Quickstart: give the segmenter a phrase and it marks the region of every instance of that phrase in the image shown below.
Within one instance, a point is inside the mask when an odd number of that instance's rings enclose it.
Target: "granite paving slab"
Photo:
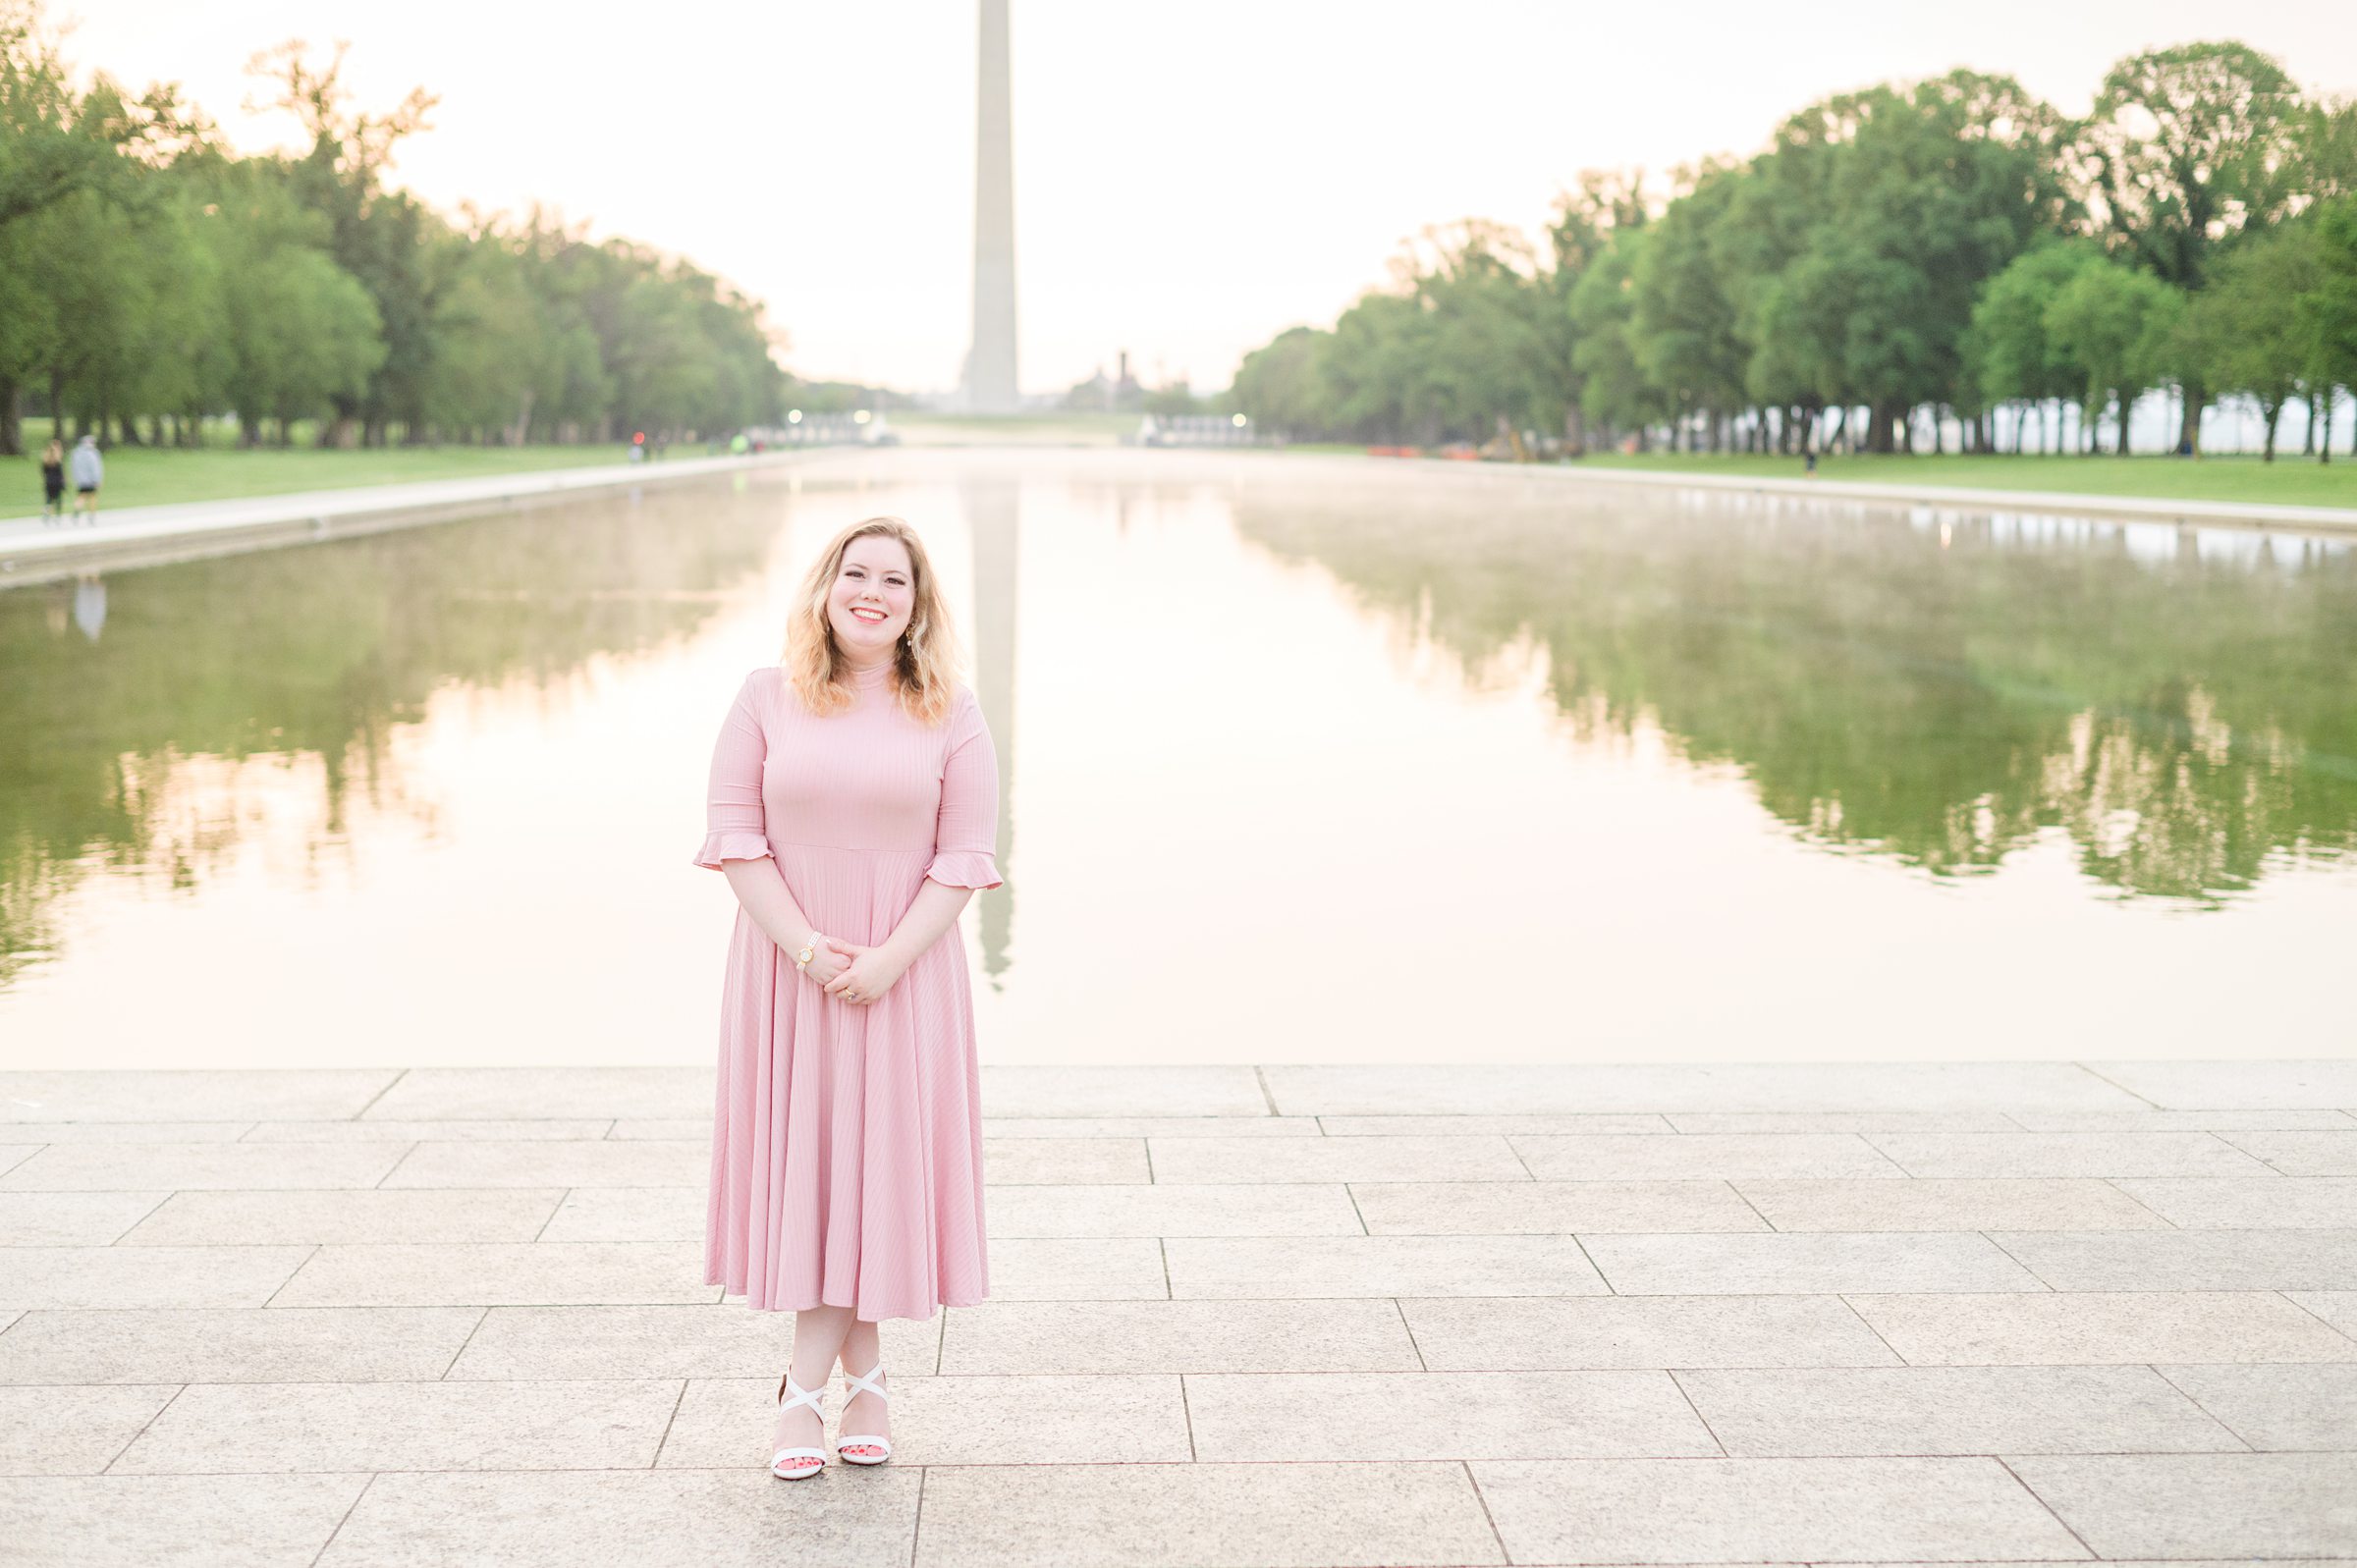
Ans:
[[[2004,1456],[2012,1471],[2101,1556],[2283,1558],[2357,1555],[2357,1487],[2352,1486],[2349,1454],[2263,1454]]]
[[[1391,1114],[1409,1107],[1436,1114],[1755,1111],[2118,1109],[2146,1108],[2150,1103],[2076,1064],[2063,1062],[1684,1063],[1602,1064],[1436,1062],[1423,1064],[1270,1065],[1261,1069],[1278,1112],[1289,1114]],[[2333,1108],[2357,1106],[2357,1092],[2332,1102]]]
[[[276,1383],[191,1384],[116,1460],[109,1474],[279,1474],[328,1471],[639,1469],[651,1466],[683,1389],[675,1379],[594,1381]]]
[[[567,1305],[695,1303],[718,1300],[722,1287],[703,1283],[703,1247],[691,1243],[544,1243],[518,1244],[343,1245],[320,1247],[280,1292],[273,1305],[299,1306]],[[123,1249],[129,1257],[148,1256],[147,1250]]]
[[[1779,1231],[1965,1231],[1995,1229],[2168,1229],[2169,1221],[2117,1186],[2096,1179],[2009,1179],[1921,1178],[1910,1180],[1786,1180],[1739,1178],[1733,1188]]]
[[[2306,1228],[2357,1230],[2357,1178],[2270,1176],[2261,1178],[2123,1179],[2112,1184],[2173,1225],[2184,1228],[2248,1229]]]
[[[1147,1157],[1147,1140],[1141,1137],[1114,1138],[1013,1138],[984,1136],[985,1182],[993,1186],[1028,1184],[1147,1183],[1155,1175]]]
[[[1178,1185],[1166,1181],[1147,1186],[1114,1185],[1021,1186],[990,1190],[986,1201],[989,1238],[1106,1236],[1329,1235],[1365,1233],[1345,1185],[1294,1182],[1254,1185]]]
[[[2165,1365],[2155,1369],[2250,1446],[2262,1450],[2330,1450],[2350,1453],[2352,1466],[2357,1468],[2357,1364],[2296,1365]]]
[[[1038,1373],[1124,1373],[1403,1371],[1420,1368],[1417,1353],[1397,1306],[1389,1300],[1188,1301],[1074,1303],[986,1303],[951,1312],[944,1330],[939,1371],[944,1375]]]
[[[1970,1232],[1603,1235],[1585,1238],[1585,1247],[1613,1290],[1622,1295],[1802,1294],[1870,1290],[1933,1292],[2045,1290],[2049,1287],[1984,1235]]]
[[[994,1117],[1096,1117],[1141,1115],[1233,1116],[1275,1115],[1251,1066],[1059,1064],[1055,1065],[983,1065],[980,1101]]]
[[[0,1246],[105,1246],[114,1243],[171,1195],[162,1191],[65,1192],[0,1193]]]
[[[177,1384],[121,1384],[109,1386],[24,1387],[0,1385],[0,1476],[100,1474],[180,1390]]]
[[[856,1476],[840,1466],[806,1482],[781,1483],[757,1465],[722,1470],[400,1474],[376,1476],[318,1560],[318,1568],[427,1568],[450,1563],[474,1568],[579,1568],[585,1563],[731,1568],[776,1568],[781,1561],[836,1568],[908,1568],[924,1472],[888,1465]]]
[[[1517,1136],[1510,1141],[1536,1177],[1543,1180],[1615,1180],[1737,1179],[1751,1177],[1898,1178],[1904,1173],[1860,1135],[1849,1133],[1764,1133],[1756,1134],[1684,1134],[1669,1137],[1611,1136],[1595,1137]]]
[[[1161,1243],[1168,1260],[1170,1295],[1183,1299],[1303,1299],[1329,1297],[1567,1295],[1603,1294],[1608,1289],[1576,1237],[1568,1235],[1500,1235],[1478,1236],[1369,1235],[1334,1237],[1226,1238],[1168,1237]]]
[[[1727,1452],[1736,1456],[2132,1452],[2243,1451],[2244,1442],[2150,1367],[1934,1367],[1888,1369],[1688,1370],[1675,1379]]]
[[[155,1248],[17,1246],[0,1255],[0,1308],[34,1309],[201,1307],[262,1307],[313,1253],[307,1247],[226,1247]]]
[[[260,1123],[241,1119],[218,1121],[82,1121],[20,1122],[0,1121],[0,1144],[16,1146],[88,1142],[111,1143],[237,1142]]]
[[[201,1383],[307,1381],[424,1380],[443,1377],[485,1315],[475,1308],[374,1309],[368,1308],[300,1309],[274,1307],[266,1311],[216,1309],[39,1311],[27,1314],[0,1335],[0,1384]]]
[[[691,1186],[709,1180],[711,1156],[706,1142],[601,1141],[438,1142],[413,1144],[382,1182],[386,1188],[595,1187]]]
[[[710,1067],[604,1066],[558,1067],[436,1067],[411,1069],[365,1109],[366,1120],[527,1119],[610,1119],[624,1117],[701,1117],[708,1132],[714,1102],[714,1077]]]
[[[1651,1113],[1458,1114],[1406,1113],[1386,1115],[1324,1115],[1310,1119],[1329,1136],[1451,1135],[1454,1136],[1555,1134],[1667,1134],[1677,1130],[1667,1117]]]
[[[1351,1183],[1348,1189],[1368,1232],[1378,1235],[1566,1234],[1576,1232],[1763,1231],[1769,1226],[1758,1211],[1726,1182],[1709,1180],[1641,1181]]]
[[[1665,1118],[1676,1132],[1691,1134],[1840,1133],[1918,1131],[1939,1132],[2014,1132],[2022,1130],[2019,1123],[2001,1111],[1886,1110],[1842,1111],[1674,1111]]]
[[[2205,1132],[2024,1133],[2005,1134],[1964,1133],[1871,1134],[1866,1140],[1911,1175],[1919,1177],[2119,1177],[2142,1176],[2262,1176],[2268,1168],[2218,1134]]]
[[[1052,1239],[999,1238],[990,1241],[991,1299],[1010,1301],[1076,1301],[1129,1299],[1166,1299],[1173,1293],[1160,1240],[1146,1237]]]
[[[372,1188],[387,1176],[411,1145],[257,1145],[242,1143],[150,1144],[53,1144],[0,1176],[0,1191],[48,1191]]]
[[[2287,1292],[2288,1298],[2304,1310],[2352,1338],[2357,1340],[2357,1291],[2324,1291],[2320,1292]],[[2237,1358],[2207,1358],[2220,1360]]]
[[[704,1242],[710,1202],[707,1187],[701,1186],[583,1187],[567,1192],[542,1230],[533,1239],[548,1242]]]
[[[371,1479],[364,1475],[304,1475],[245,1478],[232,1487],[206,1477],[0,1478],[0,1568],[57,1568],[61,1565],[169,1565],[173,1568],[308,1568]]]
[[[1991,1233],[1991,1238],[2055,1290],[2305,1290],[2357,1288],[2357,1229],[2242,1231],[2179,1230],[2136,1232],[2016,1231]]]
[[[1722,1450],[1667,1372],[1596,1372],[1190,1375],[1185,1379],[1187,1415],[1198,1458],[1206,1461],[1417,1460],[1635,1456],[1718,1456]]]
[[[595,1140],[607,1137],[614,1123],[606,1118],[473,1120],[469,1119],[405,1120],[369,1119],[254,1122],[243,1138],[247,1143],[349,1142],[530,1141]],[[710,1136],[709,1119],[681,1136]]]
[[[1873,1559],[1903,1561],[2084,1560],[2092,1555],[2003,1466],[1988,1456],[1671,1460],[1476,1461],[1469,1468],[1514,1562],[1690,1563],[1738,1561],[1810,1562]]]
[[[1444,1180],[1528,1182],[1531,1174],[1503,1136],[1427,1137],[1401,1136],[1240,1140],[1208,1137],[1148,1140],[1157,1182],[1195,1184]]]
[[[2308,1177],[2357,1177],[2357,1126],[2345,1131],[2240,1131],[2220,1134],[2226,1141],[2285,1175]]]
[[[2357,1361],[2357,1339],[2339,1332],[2295,1301],[2274,1292],[2198,1292],[2135,1291],[2118,1293],[1905,1295],[1854,1294],[1845,1299],[1858,1315],[1907,1362],[1918,1365],[2072,1365],[2220,1362],[2287,1363]]]
[[[986,1100],[982,1123],[984,1138],[1090,1138],[1322,1136],[1319,1118],[1304,1116],[1276,1116],[1265,1113],[1246,1115],[1194,1115],[1037,1116],[1000,1115]]]
[[[621,1117],[614,1120],[605,1136],[615,1140],[693,1141],[700,1140],[709,1143],[714,1131],[713,1117],[708,1113],[701,1116],[668,1117]]]
[[[1305,1463],[942,1468],[928,1473],[913,1568],[994,1568],[1013,1563],[1058,1568],[1380,1568],[1506,1562],[1506,1558],[1463,1466],[1458,1464]]]
[[[119,1241],[128,1246],[263,1245],[267,1244],[528,1242],[535,1239],[558,1208],[562,1188],[491,1190],[182,1191],[155,1209]]]
[[[768,1378],[772,1392],[791,1360],[795,1313],[753,1311],[734,1301],[698,1306],[498,1307],[490,1310],[447,1370],[451,1379],[687,1379]],[[891,1373],[928,1374],[937,1366],[943,1312],[927,1320],[885,1320],[880,1325],[881,1352]]]
[[[1434,1371],[1734,1367],[1891,1366],[1900,1358],[1844,1301],[1833,1296],[1750,1296],[1746,1297],[1445,1298],[1402,1299],[1398,1305],[1425,1365]]]
[[[1086,1376],[923,1377],[887,1370],[894,1466],[1173,1463],[1189,1461],[1188,1418],[1179,1379],[1171,1375]],[[779,1387],[776,1376],[753,1379],[700,1379],[689,1382],[658,1462],[663,1467],[726,1468],[767,1462]],[[839,1436],[848,1384],[837,1375],[825,1400],[828,1442]]]
[[[2160,1109],[2357,1109],[2357,1058],[2302,1060],[2111,1061],[2093,1064],[2090,1071]]]
[[[196,1121],[331,1118],[356,1115],[401,1076],[399,1068],[279,1068],[275,1069],[0,1070],[0,1118],[11,1122]]]
[[[2245,1130],[2357,1130],[2357,1118],[2340,1109],[2282,1109],[2184,1110],[2139,1109],[2125,1110],[2063,1112],[2016,1110],[2007,1117],[2026,1132],[2070,1132],[2232,1131]]]

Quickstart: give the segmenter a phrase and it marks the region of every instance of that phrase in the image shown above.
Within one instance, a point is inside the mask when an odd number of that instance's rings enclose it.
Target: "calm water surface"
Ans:
[[[1003,761],[1002,888],[968,908],[985,1060],[1018,1062],[2089,1057],[2357,1052],[2346,974],[2357,926],[2357,550],[2298,536],[1640,492],[1511,471],[1254,455],[907,453],[841,456],[699,489],[0,592],[0,1058],[16,1066],[706,1062],[732,901],[723,879],[692,867],[711,739],[743,672],[774,659],[793,582],[840,524],[881,511],[918,523],[949,585]]]

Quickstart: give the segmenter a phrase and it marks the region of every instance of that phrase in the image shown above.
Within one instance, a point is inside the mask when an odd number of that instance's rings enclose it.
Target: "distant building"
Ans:
[[[1144,390],[1131,371],[1128,352],[1124,350],[1118,352],[1118,375],[1108,378],[1100,364],[1092,377],[1073,386],[1063,401],[1066,408],[1110,411],[1133,411],[1143,406]]]

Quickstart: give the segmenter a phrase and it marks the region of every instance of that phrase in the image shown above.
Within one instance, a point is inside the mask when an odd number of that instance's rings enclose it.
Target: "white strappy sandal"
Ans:
[[[797,1480],[816,1475],[824,1467],[827,1452],[821,1447],[790,1446],[778,1449],[771,1460],[771,1474],[782,1479]],[[817,1390],[804,1389],[794,1382],[789,1372],[782,1382],[779,1405],[781,1411],[805,1403],[820,1420],[823,1433],[824,1417],[822,1405],[825,1383]],[[789,1389],[793,1391],[792,1399],[786,1396]]]
[[[888,1436],[873,1434],[850,1434],[839,1433],[835,1445],[836,1457],[848,1464],[862,1465],[875,1465],[883,1463],[890,1458],[891,1446]],[[847,1381],[854,1388],[889,1402],[890,1395],[876,1380],[884,1371],[880,1361],[867,1375],[850,1375],[846,1368]],[[872,1446],[882,1451],[872,1455],[845,1452],[846,1447]],[[849,1400],[856,1395],[847,1391],[847,1412]]]

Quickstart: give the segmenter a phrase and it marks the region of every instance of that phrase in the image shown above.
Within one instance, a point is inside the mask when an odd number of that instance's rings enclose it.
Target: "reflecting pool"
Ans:
[[[711,739],[744,671],[774,660],[795,579],[843,522],[895,512],[923,529],[949,589],[1002,761],[1002,887],[968,908],[984,1059],[1008,1062],[1979,1058],[2357,1052],[2345,976],[2357,913],[2357,548],[2299,535],[1633,489],[1542,472],[1260,454],[905,452],[835,455],[700,487],[0,592],[0,1059],[17,1066],[698,1062],[710,1056],[730,898],[724,880],[692,867]]]

